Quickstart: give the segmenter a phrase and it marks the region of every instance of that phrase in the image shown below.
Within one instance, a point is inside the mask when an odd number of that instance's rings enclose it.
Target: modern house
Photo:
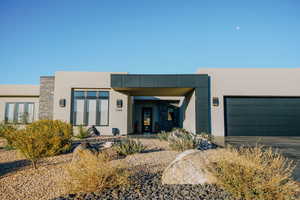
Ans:
[[[109,135],[117,133],[121,134],[150,133],[170,130],[174,127],[181,127],[196,133],[206,132],[218,136],[300,136],[300,68],[254,68],[248,69],[234,68],[201,69],[194,74],[157,74],[153,75],[145,74],[112,73],[106,72],[56,72],[54,76],[40,76],[40,85],[0,85],[0,121],[19,123],[30,122],[39,119],[57,119],[72,123],[75,126],[82,125],[89,126],[95,126],[102,135]]]

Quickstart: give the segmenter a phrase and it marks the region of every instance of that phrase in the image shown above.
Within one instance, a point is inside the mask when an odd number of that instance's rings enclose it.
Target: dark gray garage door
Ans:
[[[300,98],[286,97],[224,97],[225,119],[225,130],[227,136],[300,136]]]

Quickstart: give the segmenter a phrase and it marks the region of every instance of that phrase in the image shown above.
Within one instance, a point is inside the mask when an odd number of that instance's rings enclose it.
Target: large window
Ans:
[[[33,122],[34,118],[34,103],[30,102],[22,103],[9,102],[11,103],[6,103],[5,116],[5,121],[8,123],[15,123],[24,124]]]
[[[75,90],[74,92],[73,90],[73,96],[72,121],[73,125],[86,125],[90,126],[94,125],[99,126],[107,126],[108,124],[108,120],[109,98],[109,92],[105,91],[79,91]]]

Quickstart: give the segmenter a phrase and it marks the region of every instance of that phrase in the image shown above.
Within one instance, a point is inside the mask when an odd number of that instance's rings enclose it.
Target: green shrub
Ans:
[[[7,142],[6,149],[9,150],[13,149],[12,144],[13,139],[12,137],[12,133],[17,130],[17,129],[16,125],[12,124],[8,124],[3,122],[4,123],[0,123],[0,137],[1,137],[5,138]]]
[[[86,129],[83,125],[79,125],[77,131],[78,129],[78,133],[74,136],[80,139],[83,139],[89,137],[89,133],[87,129],[87,127]]]
[[[220,149],[218,154],[216,156],[215,161],[210,164],[209,168],[212,173],[217,179],[217,184],[227,191],[231,193],[235,198],[249,200],[288,200],[297,199],[297,194],[300,190],[299,186],[292,178],[292,173],[295,167],[295,164],[278,153],[278,151],[274,151],[270,148],[267,149],[257,145],[255,148],[243,147],[239,149],[232,148],[224,149]]]
[[[58,120],[39,120],[29,125],[24,129],[12,131],[10,136],[12,142],[12,146],[21,152],[25,157],[31,161],[34,168],[37,168],[36,164],[39,159],[49,156],[53,156],[68,151],[71,147],[72,127],[71,125]]]
[[[136,140],[128,139],[124,139],[126,140],[123,140],[119,143],[115,144],[113,148],[114,148],[119,155],[121,155],[126,156],[131,154],[143,152],[146,148],[140,141]]]
[[[100,153],[98,155],[94,155],[87,153],[81,152],[80,160],[75,163],[70,163],[66,168],[66,172],[67,176],[63,178],[62,183],[63,187],[66,188],[68,193],[89,192],[102,191],[105,189],[110,189],[116,187],[126,187],[129,183],[129,177],[130,173],[126,169],[125,163],[121,163],[117,165],[110,162],[108,162],[112,159],[108,157],[108,154]]]

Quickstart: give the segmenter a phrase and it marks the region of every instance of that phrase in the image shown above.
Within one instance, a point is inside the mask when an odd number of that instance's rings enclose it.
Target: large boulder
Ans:
[[[212,160],[212,158],[217,154],[217,150],[210,149],[212,150],[201,151],[197,150],[189,150],[185,151],[178,155],[174,161],[164,170],[162,177],[162,184],[202,184],[206,183],[211,184],[216,182],[216,178],[207,170],[207,166]]]
[[[96,156],[98,153],[98,152],[97,148],[93,147],[90,143],[86,142],[85,142],[83,143],[82,143],[75,148],[73,152],[72,163],[75,163],[80,160],[81,156],[83,156],[87,154]]]

